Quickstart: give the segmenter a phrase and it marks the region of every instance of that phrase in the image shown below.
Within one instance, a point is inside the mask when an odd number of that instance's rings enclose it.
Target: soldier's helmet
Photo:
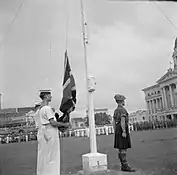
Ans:
[[[126,99],[125,96],[118,94],[117,93],[114,97],[115,100],[118,101],[124,101]]]

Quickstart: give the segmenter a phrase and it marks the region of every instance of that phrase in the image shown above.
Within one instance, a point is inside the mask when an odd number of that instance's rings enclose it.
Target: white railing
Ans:
[[[78,137],[89,137],[89,128],[83,128],[79,129],[79,128],[77,129],[69,130],[68,133],[68,136],[71,137],[71,136]],[[96,135],[106,135],[113,134],[114,132],[113,126],[99,126],[101,127],[96,127]],[[63,134],[66,135],[67,133],[67,132],[65,133]],[[60,135],[62,135],[61,132]]]

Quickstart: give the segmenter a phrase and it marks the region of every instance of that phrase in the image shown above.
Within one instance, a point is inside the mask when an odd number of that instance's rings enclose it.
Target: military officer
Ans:
[[[118,156],[120,160],[121,164],[121,170],[124,171],[129,172],[133,172],[136,171],[132,169],[129,165],[126,159],[126,157],[127,149],[131,148],[131,141],[130,137],[128,124],[129,120],[128,112],[127,111],[124,107],[125,103],[125,99],[127,99],[122,95],[118,94],[113,97],[118,105],[114,112],[113,120],[113,124],[115,136],[114,143],[114,148],[119,150]]]

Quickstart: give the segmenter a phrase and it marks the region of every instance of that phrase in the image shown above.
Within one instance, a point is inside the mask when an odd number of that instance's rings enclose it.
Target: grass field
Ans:
[[[150,131],[133,132],[131,133],[132,139],[132,148],[128,152],[128,159],[130,164],[135,168],[140,169],[148,174],[153,171],[155,175],[177,175],[177,129],[175,128],[173,129],[166,129]],[[33,142],[6,144],[0,145],[0,175],[35,175],[37,147],[37,143],[33,141]],[[69,174],[69,172],[73,174],[82,169],[82,162],[81,155],[89,152],[89,140],[85,138],[61,138],[61,172],[65,174]],[[104,135],[97,137],[98,152],[108,154],[108,169],[119,170],[119,161],[117,158],[117,153],[115,149],[113,149],[113,135],[106,136]]]

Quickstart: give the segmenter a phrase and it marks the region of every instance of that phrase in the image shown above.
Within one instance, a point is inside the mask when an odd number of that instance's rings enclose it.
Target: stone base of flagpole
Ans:
[[[88,174],[84,174],[84,172],[82,171],[78,171],[76,175],[151,175],[148,173],[144,173],[143,171],[129,172],[125,172],[117,170],[118,171],[114,170],[108,170],[108,169],[104,171],[92,172]]]
[[[96,153],[90,153],[82,155],[82,161],[83,169],[83,173],[84,175],[89,174],[95,172],[102,172],[107,170],[107,156],[106,154]]]

